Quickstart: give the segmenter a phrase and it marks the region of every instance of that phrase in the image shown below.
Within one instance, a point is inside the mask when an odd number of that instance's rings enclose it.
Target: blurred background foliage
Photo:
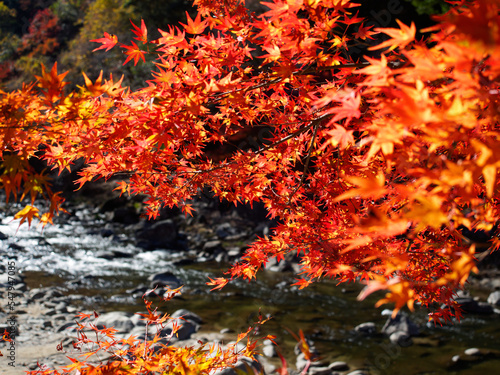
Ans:
[[[0,88],[7,91],[20,87],[23,82],[31,82],[41,71],[41,64],[51,67],[54,62],[58,62],[60,71],[70,71],[66,79],[72,83],[71,88],[83,84],[82,70],[94,81],[103,69],[105,79],[112,73],[115,80],[125,75],[124,84],[136,88],[143,85],[144,80],[149,78],[152,65],[151,61],[134,67],[131,63],[123,66],[124,56],[118,47],[107,52],[101,51],[91,52],[99,45],[88,41],[102,37],[104,32],[117,35],[120,42],[128,44],[132,37],[130,20],[140,27],[140,20],[144,18],[151,40],[159,36],[157,29],[167,29],[169,25],[185,21],[185,11],[193,12],[190,0],[2,0],[0,4]],[[445,2],[440,0],[400,0],[375,1],[359,1],[362,5],[360,14],[368,16],[378,15],[382,16],[390,6],[395,4],[404,8],[404,13],[400,15],[404,22],[422,18],[422,14],[428,18],[429,14],[444,12],[447,8]],[[264,9],[258,0],[247,0],[247,4],[250,9],[259,11]]]

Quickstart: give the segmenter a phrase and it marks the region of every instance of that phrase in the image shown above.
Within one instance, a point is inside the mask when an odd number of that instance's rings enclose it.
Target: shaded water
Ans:
[[[241,280],[235,281],[219,292],[209,292],[210,287],[205,285],[207,278],[220,276],[229,265],[206,262],[177,267],[175,262],[186,257],[196,257],[195,253],[182,253],[163,250],[144,252],[131,244],[126,235],[105,238],[98,234],[105,225],[104,220],[87,212],[81,218],[47,227],[42,231],[21,227],[9,217],[3,219],[0,231],[9,237],[0,242],[0,256],[4,264],[7,259],[15,259],[18,269],[22,270],[30,287],[64,285],[68,292],[83,309],[94,309],[100,312],[115,310],[144,311],[142,299],[132,297],[128,291],[144,283],[149,275],[156,272],[171,271],[185,282],[182,298],[171,300],[163,309],[172,312],[180,308],[192,310],[204,318],[203,330],[214,331],[229,328],[237,332],[245,331],[250,324],[256,320],[259,313],[274,316],[262,329],[262,334],[275,334],[285,356],[294,365],[293,347],[296,342],[288,330],[298,333],[299,328],[312,339],[325,362],[340,360],[348,362],[352,368],[364,368],[374,374],[478,374],[483,372],[496,373],[500,367],[500,316],[469,315],[459,324],[437,327],[427,325],[426,311],[417,311],[410,317],[420,326],[421,336],[414,338],[414,346],[403,348],[391,344],[384,335],[364,336],[354,331],[355,325],[370,321],[375,322],[379,332],[388,317],[381,315],[381,310],[373,307],[380,294],[361,302],[355,300],[362,287],[355,284],[336,286],[334,282],[326,280],[302,290],[290,286],[294,281],[292,274],[263,272],[251,283]],[[463,356],[463,350],[475,346],[490,353],[479,361]],[[95,257],[97,252],[114,250],[128,254],[129,258],[106,259]],[[460,368],[452,362],[452,357],[460,353],[467,361],[461,361]]]

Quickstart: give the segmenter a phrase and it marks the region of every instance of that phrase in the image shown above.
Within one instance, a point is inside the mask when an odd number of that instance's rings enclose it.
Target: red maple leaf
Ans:
[[[101,43],[102,45],[91,52],[93,52],[101,49],[105,49],[105,51],[109,51],[112,48],[118,43],[118,39],[116,35],[107,33],[108,32],[104,32],[104,37],[102,38],[91,40],[89,41],[92,42]]]

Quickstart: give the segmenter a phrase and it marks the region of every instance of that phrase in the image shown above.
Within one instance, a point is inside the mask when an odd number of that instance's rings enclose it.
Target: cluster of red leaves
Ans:
[[[175,338],[180,326],[177,319],[173,319],[166,313],[161,313],[157,307],[153,307],[152,302],[144,299],[146,305],[147,313],[141,315],[145,321],[145,337],[131,336],[125,339],[116,338],[117,330],[111,327],[100,328],[95,321],[100,316],[96,313],[90,314],[79,313],[76,324],[77,339],[69,350],[60,344],[57,349],[68,354],[71,364],[59,370],[51,369],[39,363],[39,369],[32,371],[27,371],[27,375],[58,375],[76,373],[82,375],[123,375],[135,374],[139,375],[162,374],[197,375],[209,375],[215,370],[219,370],[232,366],[240,357],[254,358],[255,351],[260,341],[267,339],[274,340],[273,335],[259,338],[254,335],[255,327],[264,324],[267,319],[261,319],[245,333],[239,335],[236,343],[228,345],[224,348],[217,344],[205,344],[200,341],[196,346],[177,347],[170,342]],[[180,288],[173,290],[167,289],[164,299],[164,303],[180,293]],[[157,332],[152,339],[148,339],[148,328],[155,326]],[[169,334],[165,337],[164,331],[169,324]]]
[[[415,41],[415,26],[399,24],[399,28],[369,30],[355,13],[356,5],[348,0],[276,0],[266,4],[270,10],[262,15],[249,14],[239,2],[214,3],[199,0],[199,14],[178,27],[160,30],[161,38],[150,41],[145,24],[133,25],[136,43],[121,45],[113,34],[96,40],[107,50],[118,44],[135,64],[148,58],[156,65],[145,88],[133,92],[121,86],[121,81],[85,78],[86,85],[78,92],[64,93],[64,74],[57,74],[57,67],[37,78],[38,95],[30,85],[15,93],[0,93],[0,125],[2,149],[25,160],[36,155],[62,171],[81,157],[87,162],[78,183],[125,172],[130,176],[117,187],[123,193],[148,195],[148,216],[155,217],[162,206],[179,205],[187,214],[192,211],[189,201],[207,187],[218,197],[235,203],[263,201],[271,216],[281,219],[271,236],[259,239],[250,247],[242,261],[232,267],[227,276],[252,279],[270,257],[281,259],[290,251],[302,256],[303,278],[296,283],[302,288],[318,278],[329,277],[342,281],[366,280],[369,286],[361,296],[378,289],[390,290],[381,303],[394,302],[397,309],[417,303],[438,309],[431,316],[438,321],[461,315],[453,300],[455,290],[463,285],[471,271],[475,270],[474,247],[463,236],[460,229],[491,230],[498,219],[499,196],[497,170],[500,165],[499,98],[500,58],[498,0],[458,1],[424,41]],[[269,139],[258,150],[242,149],[214,156],[214,145],[228,145],[237,134],[264,126],[270,129]],[[377,31],[390,37],[372,49],[380,54],[361,65],[349,56],[349,47],[375,36]],[[217,288],[226,284],[227,278],[210,281]],[[29,211],[17,215],[30,220]],[[18,170],[28,177],[29,170]]]

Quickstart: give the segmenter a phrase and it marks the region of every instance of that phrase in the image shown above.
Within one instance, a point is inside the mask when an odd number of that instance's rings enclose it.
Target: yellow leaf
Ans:
[[[39,217],[39,211],[36,207],[29,205],[28,205],[23,209],[14,215],[14,219],[21,219],[19,226],[23,224],[25,220],[29,220],[28,221],[29,226],[31,226],[31,223],[34,217],[40,218]]]

